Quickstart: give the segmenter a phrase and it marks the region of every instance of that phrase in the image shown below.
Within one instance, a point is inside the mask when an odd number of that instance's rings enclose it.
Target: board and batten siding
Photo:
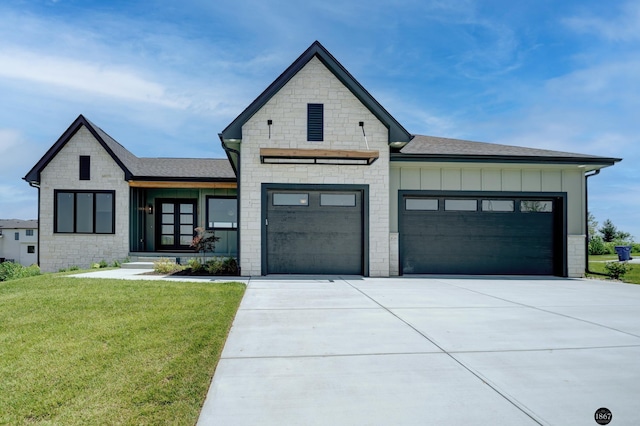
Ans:
[[[576,166],[556,165],[524,165],[520,166],[493,164],[486,164],[463,167],[459,164],[435,163],[414,163],[392,162],[390,166],[390,205],[391,259],[396,258],[398,225],[398,190],[474,191],[537,192],[567,192],[567,229],[568,275],[572,277],[583,276],[585,267],[584,241],[585,220],[584,215],[585,203],[584,170]],[[391,263],[392,274],[399,269]]]

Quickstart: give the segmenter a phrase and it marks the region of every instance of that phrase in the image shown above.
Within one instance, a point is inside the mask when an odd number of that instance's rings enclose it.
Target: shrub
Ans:
[[[178,272],[184,269],[184,267],[167,258],[161,258],[154,262],[154,268],[155,272],[163,274],[169,274],[173,273]]]
[[[104,259],[102,260],[98,263],[99,267],[100,268],[104,268],[108,267],[108,263]]]
[[[100,264],[98,263],[92,263],[91,265],[91,269],[98,269],[100,268]]]
[[[79,266],[75,265],[73,265],[68,268],[69,271],[76,271],[80,269]]]
[[[111,266],[117,268],[119,268],[121,266],[121,262],[117,260],[114,260]]]
[[[187,265],[193,273],[201,272],[204,268],[202,264],[198,259],[194,258],[190,258],[187,263]]]
[[[232,257],[227,257],[223,262],[222,268],[223,270],[222,274],[227,275],[238,275],[238,266],[237,261],[236,259]]]
[[[632,253],[640,253],[640,243],[633,243],[632,246]]]
[[[604,267],[606,272],[608,276],[612,279],[618,280],[631,270],[631,266],[625,262],[607,262]]]
[[[11,262],[4,262],[0,264],[0,282],[5,281],[33,276],[40,275],[40,268],[35,264],[28,267],[24,267],[23,265],[17,263]]]
[[[600,236],[594,236],[589,240],[589,244],[588,249],[590,255],[599,255],[608,254],[608,249],[607,245]]]
[[[208,273],[212,275],[219,275],[221,270],[222,270],[223,265],[223,261],[219,257],[218,259],[217,257],[210,260],[205,263],[204,268],[207,272]]]
[[[205,263],[204,268],[208,274],[215,275],[238,275],[238,267],[236,259],[232,257],[224,258],[217,257],[210,260]]]

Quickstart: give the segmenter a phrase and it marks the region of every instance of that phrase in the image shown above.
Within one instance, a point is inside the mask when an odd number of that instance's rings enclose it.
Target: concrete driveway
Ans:
[[[396,278],[380,279],[353,277],[327,279],[271,277],[250,280],[205,402],[198,425],[492,425],[596,425],[594,413],[603,406],[612,412],[611,425],[640,425],[640,286],[591,280],[479,277]]]

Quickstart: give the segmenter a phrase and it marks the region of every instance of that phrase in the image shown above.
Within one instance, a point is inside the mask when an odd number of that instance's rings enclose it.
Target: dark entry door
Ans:
[[[266,252],[266,273],[271,274],[363,274],[363,200],[361,191],[283,190],[267,190]]]
[[[195,234],[196,220],[196,204],[197,200],[189,199],[159,199],[156,203],[156,250],[191,250],[190,245]]]

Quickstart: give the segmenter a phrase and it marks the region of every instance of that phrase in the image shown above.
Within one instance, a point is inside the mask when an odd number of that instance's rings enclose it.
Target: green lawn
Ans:
[[[239,283],[224,284],[110,280],[73,278],[60,274],[48,274],[0,283],[0,424],[56,424],[75,425],[98,424],[195,424],[231,324],[244,291],[244,285]]]
[[[589,269],[594,272],[605,273],[605,261],[617,261],[618,257],[617,255],[602,255],[598,256],[590,255],[589,258]],[[631,271],[622,277],[622,281],[635,284],[640,284],[640,264],[631,264]],[[636,253],[632,253],[632,257],[640,257],[640,254]]]

